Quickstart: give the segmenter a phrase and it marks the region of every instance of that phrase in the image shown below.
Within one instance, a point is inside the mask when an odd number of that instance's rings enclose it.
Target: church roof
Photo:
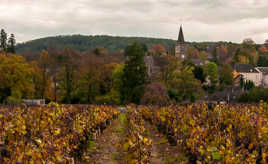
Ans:
[[[178,41],[177,42],[182,43],[186,42],[184,41],[184,37],[183,33],[182,26],[180,26],[179,36],[178,37]]]

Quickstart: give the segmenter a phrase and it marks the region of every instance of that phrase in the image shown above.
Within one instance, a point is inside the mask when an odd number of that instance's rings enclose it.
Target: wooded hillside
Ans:
[[[95,36],[73,35],[69,35],[67,36],[60,36],[48,37],[34,40],[23,43],[17,44],[16,49],[18,53],[35,52],[40,52],[41,50],[48,49],[48,47],[53,46],[57,47],[58,49],[62,49],[67,46],[69,46],[78,51],[82,52],[90,50],[97,47],[103,47],[110,52],[115,52],[119,50],[123,50],[129,45],[136,41],[142,44],[144,44],[150,49],[153,45],[160,44],[164,46],[167,50],[173,47],[176,41],[169,39],[150,38],[140,37],[120,37],[100,35],[101,36]],[[198,43],[194,42],[189,44],[197,46],[202,49],[207,47],[209,45],[216,45],[220,42],[206,42]],[[219,43],[224,44],[223,41]]]

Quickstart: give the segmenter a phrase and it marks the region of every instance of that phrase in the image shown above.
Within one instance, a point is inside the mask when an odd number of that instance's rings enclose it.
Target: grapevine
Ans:
[[[127,163],[140,164],[149,164],[150,162],[151,150],[152,142],[146,135],[146,131],[144,125],[144,121],[141,114],[137,112],[136,107],[132,106],[128,106],[126,115],[127,117],[127,126],[126,131],[127,129],[125,141],[123,144],[123,148],[127,153],[126,161]]]
[[[58,163],[62,163],[73,162],[81,149],[81,145],[92,136],[96,136],[106,126],[107,122],[120,113],[116,108],[105,106],[78,105],[74,106],[60,105],[52,103],[44,107],[17,107],[11,108],[5,107],[0,109],[0,145],[3,145],[0,150],[2,155],[0,159],[2,163],[14,163],[22,161],[28,163],[43,163],[47,162]]]
[[[145,119],[149,121],[159,129],[159,131],[166,135],[171,144],[177,145],[184,148],[184,151],[188,154],[190,161],[195,162],[216,163],[220,161],[227,163],[267,163],[268,141],[268,109],[267,104],[262,103],[258,106],[248,105],[218,105],[211,109],[209,109],[207,105],[190,105],[186,107],[178,106],[160,107],[146,106],[140,107],[138,111],[140,111]]]

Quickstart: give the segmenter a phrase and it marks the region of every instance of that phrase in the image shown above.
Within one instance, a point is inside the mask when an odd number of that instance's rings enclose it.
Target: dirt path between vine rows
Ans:
[[[165,136],[159,133],[156,127],[152,125],[148,122],[146,122],[145,127],[147,130],[149,134],[148,135],[152,142],[151,164],[181,164],[188,163],[187,159],[183,154],[179,147],[177,146],[171,146]]]
[[[123,124],[121,119],[121,115],[116,119],[112,121],[110,126],[105,129],[101,135],[101,136],[97,137],[97,140],[93,142],[92,140],[91,143],[90,142],[88,149],[83,156],[83,162],[80,163],[83,164],[116,164],[121,163],[120,143],[121,141],[124,129],[123,128]]]
[[[79,162],[79,164],[123,164],[123,156],[121,144],[121,141],[124,137],[124,124],[122,120],[122,113],[118,118],[112,121],[110,126],[105,129],[102,134],[98,137],[96,141],[90,143],[87,151],[83,154],[82,161]],[[158,132],[157,128],[149,123],[150,122],[145,122],[145,127],[148,133],[148,136],[152,141],[151,164],[181,164],[188,163],[187,159],[179,148],[178,146],[171,146],[165,136]]]

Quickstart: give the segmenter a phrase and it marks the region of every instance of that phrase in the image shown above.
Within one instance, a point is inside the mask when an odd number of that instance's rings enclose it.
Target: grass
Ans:
[[[119,117],[121,124],[125,125],[127,121],[126,114],[125,113],[121,113],[119,116]]]
[[[120,124],[122,124],[122,126],[121,126],[118,124],[117,123],[115,128],[114,126],[113,132],[122,134],[123,132],[124,134],[124,128],[123,128],[126,123],[127,119],[126,121],[126,114],[123,113],[119,115]]]
[[[96,145],[95,141],[92,140],[88,141],[88,143],[89,147],[88,145],[88,151],[91,152],[95,151],[96,147]]]

